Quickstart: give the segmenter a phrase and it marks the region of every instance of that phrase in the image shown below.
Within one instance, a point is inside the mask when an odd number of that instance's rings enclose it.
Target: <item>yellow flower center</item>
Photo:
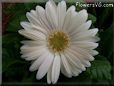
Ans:
[[[55,31],[51,33],[50,34],[48,38],[48,46],[52,51],[57,52],[62,52],[68,47],[69,43],[69,38],[67,34],[61,31]]]

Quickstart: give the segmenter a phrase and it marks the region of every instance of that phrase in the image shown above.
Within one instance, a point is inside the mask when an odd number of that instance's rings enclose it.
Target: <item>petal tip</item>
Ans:
[[[22,32],[22,30],[18,30],[18,33],[21,34]]]
[[[92,22],[92,20],[90,20],[87,22],[91,24]]]
[[[37,73],[36,78],[38,80],[40,80],[42,77],[38,74],[40,73]]]

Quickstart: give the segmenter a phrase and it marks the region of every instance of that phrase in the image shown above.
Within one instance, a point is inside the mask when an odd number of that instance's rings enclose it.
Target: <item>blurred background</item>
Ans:
[[[26,12],[30,11],[31,9],[35,9],[36,5],[41,5],[39,6],[45,7],[45,1],[41,0],[40,1],[39,3],[2,3],[2,84],[6,85],[15,83],[20,84],[46,84],[46,77],[38,81],[37,79],[36,81],[36,72],[29,72],[29,67],[31,62],[28,62],[20,58],[20,47],[22,46],[20,43],[20,41],[24,40],[25,38],[18,34],[18,30],[23,28],[20,25],[20,21],[28,21],[26,17]],[[100,38],[99,45],[97,49],[98,52],[99,50],[99,55],[95,56],[95,60],[92,62],[90,63],[93,65],[84,72],[82,73],[77,77],[74,77],[70,79],[61,74],[59,80],[58,79],[58,84],[84,84],[82,85],[89,84],[91,85],[96,84],[102,84],[107,85],[114,84],[114,74],[113,76],[114,71],[114,67],[113,60],[114,62],[113,55],[114,48],[113,43],[113,32],[114,26],[113,28],[114,23],[113,18],[113,7],[82,7],[76,6],[76,10],[79,11],[82,9],[87,9],[87,10],[89,14],[88,20],[92,20],[93,23],[91,27],[92,28],[96,27],[99,28],[99,33],[97,34]],[[72,0],[67,2],[67,7],[72,6],[70,5],[75,5],[75,0]],[[81,0],[82,3],[90,3],[90,1],[91,0],[84,0],[86,1]],[[94,3],[93,0],[91,2],[92,3]]]

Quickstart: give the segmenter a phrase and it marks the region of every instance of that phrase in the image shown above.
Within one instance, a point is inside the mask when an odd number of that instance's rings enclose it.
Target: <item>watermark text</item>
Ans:
[[[76,2],[76,6],[83,7],[113,7],[113,4],[105,3],[98,2],[92,3],[84,3]]]

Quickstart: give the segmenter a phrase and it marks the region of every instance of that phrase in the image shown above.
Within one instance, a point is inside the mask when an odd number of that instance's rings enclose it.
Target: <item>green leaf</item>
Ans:
[[[103,80],[111,80],[112,76],[111,78],[111,66],[110,62],[106,59],[107,58],[99,55],[95,58],[99,58],[95,60],[90,64],[93,65],[89,68],[88,68],[87,72],[89,72],[92,79],[94,79],[98,81]]]
[[[9,34],[3,35],[2,42],[2,46],[3,48],[2,49],[3,53],[2,51],[2,56],[3,60],[2,58],[3,66],[3,71],[6,71],[9,66],[10,68],[10,66],[15,64],[16,63],[21,63],[22,62],[20,56],[20,52],[19,54],[20,50],[20,39],[21,39],[20,35],[19,35],[15,33],[11,33]]]
[[[4,77],[7,77],[7,79],[6,80],[4,80],[4,82],[21,82],[21,81],[24,75],[24,74],[28,72],[28,68],[29,66],[27,65],[27,63],[22,64],[22,63],[19,63],[18,62],[14,64],[7,68],[7,71],[6,71],[3,73]],[[26,64],[26,65],[25,65]]]
[[[3,35],[2,40],[3,45],[2,43],[3,46],[10,44],[14,45],[12,44],[14,43],[18,43],[19,44],[21,38],[19,34],[15,33],[9,33],[11,34],[7,34]]]
[[[88,16],[88,20],[92,20],[92,23],[95,23],[96,21],[96,17],[94,15],[90,14]]]
[[[112,77],[111,84],[114,84],[114,77]],[[114,66],[112,69],[112,72],[114,72]]]
[[[110,58],[114,51],[113,41],[114,43],[113,38],[113,31],[114,21],[111,26],[106,30],[101,32],[100,34],[101,42],[100,40],[100,45],[101,51],[103,55],[109,58],[109,56]]]
[[[26,11],[30,11],[31,9],[35,9],[35,6],[38,4],[34,3],[24,3],[24,4]]]
[[[5,82],[10,81],[8,82],[12,81],[10,82],[19,81],[20,78],[24,76],[25,71],[29,69],[27,69],[29,63],[28,63],[20,58],[19,52],[17,52],[17,51],[14,47],[13,49],[13,45],[9,44],[11,45],[7,44],[11,47],[6,46],[8,47],[3,48],[2,59],[2,72],[4,77],[7,77],[7,79],[3,81],[7,81]]]
[[[32,72],[30,75],[29,72],[25,72],[25,73],[21,82],[31,82],[35,81],[36,77],[36,72]]]
[[[14,54],[13,50],[9,49],[8,51],[6,48],[3,48],[2,59],[3,63],[2,61],[3,70],[1,71],[5,72],[3,71],[8,71],[8,67],[9,68],[13,65],[18,63],[22,64],[26,62],[22,61],[18,58],[19,59],[15,58],[15,54]]]
[[[25,15],[27,14],[21,14],[23,13],[19,12],[14,15],[16,16],[11,17],[10,21],[8,25],[8,29],[7,27],[6,31],[11,32],[18,32],[18,30],[22,28],[20,24],[21,21],[26,21],[26,16]]]
[[[15,15],[13,14],[20,12],[18,11],[25,12],[26,11],[23,3],[11,3],[11,6],[9,6],[3,9],[5,11],[3,12],[9,13]]]
[[[19,81],[20,77],[23,77],[24,72],[25,74],[25,69],[26,71],[28,66],[27,65],[28,63],[20,58],[19,51],[17,54],[17,51],[14,47],[13,49],[13,45],[8,45],[11,47],[7,47],[3,48],[2,59],[2,73],[4,77],[7,77],[7,79],[3,81],[8,82],[12,81],[10,82]]]
[[[78,74],[80,75],[76,77],[74,81],[77,83],[82,83],[82,82],[86,84],[91,84],[92,82],[92,80],[89,73],[85,71],[85,72],[80,73],[82,74]]]
[[[20,26],[20,22],[23,21],[27,20],[26,19],[26,15],[27,9],[26,11],[25,7],[23,3],[17,3],[19,4],[14,4],[8,8],[5,9],[5,8],[2,10],[6,10],[4,11],[12,15],[9,20],[8,25],[6,29],[6,31],[11,32],[16,32],[23,27]]]
[[[100,28],[103,28],[101,27],[105,25],[104,24],[107,18],[109,18],[109,17],[111,13],[112,11],[113,13],[113,9],[109,7],[107,7],[101,10],[101,14],[99,15],[100,21],[99,19],[99,24]]]

